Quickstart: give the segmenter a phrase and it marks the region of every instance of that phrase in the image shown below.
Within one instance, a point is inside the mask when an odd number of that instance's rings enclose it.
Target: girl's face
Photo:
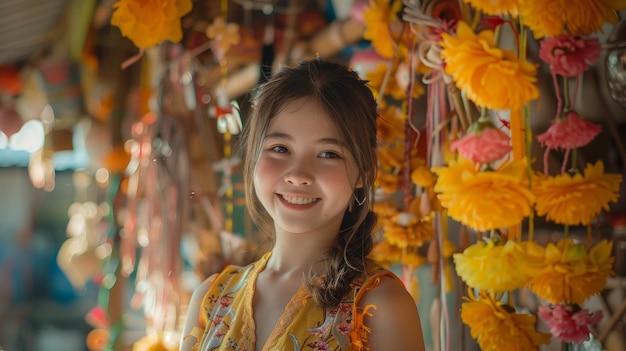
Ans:
[[[317,233],[327,235],[330,240],[338,233],[343,216],[353,196],[353,189],[362,186],[354,159],[345,145],[345,141],[320,105],[315,100],[299,99],[286,105],[284,109],[271,120],[262,144],[262,149],[254,173],[254,184],[258,198],[274,221],[276,233]]]

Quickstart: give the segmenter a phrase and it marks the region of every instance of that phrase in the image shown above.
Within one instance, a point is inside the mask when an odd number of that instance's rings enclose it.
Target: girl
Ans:
[[[245,267],[230,266],[210,277],[198,287],[192,296],[181,340],[181,350],[243,350],[247,351],[276,350],[341,350],[404,351],[425,350],[416,303],[395,274],[366,258],[373,246],[372,232],[376,221],[372,208],[372,188],[376,173],[376,127],[377,107],[374,97],[364,81],[343,65],[315,59],[291,68],[284,67],[262,87],[242,139],[244,161],[243,171],[248,212],[262,231],[273,234],[273,248],[259,260]]]

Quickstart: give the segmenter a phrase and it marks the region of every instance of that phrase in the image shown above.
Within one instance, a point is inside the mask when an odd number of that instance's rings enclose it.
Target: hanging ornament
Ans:
[[[230,102],[224,88],[220,86],[216,91],[217,102],[215,106],[211,106],[208,111],[209,115],[214,118],[217,118],[217,125],[218,131],[222,134],[228,133],[234,135],[239,134],[242,130],[242,124],[238,102],[234,101]]]

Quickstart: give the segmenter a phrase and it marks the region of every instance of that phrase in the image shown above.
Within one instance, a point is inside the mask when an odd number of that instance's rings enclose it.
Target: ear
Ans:
[[[363,183],[362,178],[360,175],[355,185],[355,189],[363,188],[364,184]]]

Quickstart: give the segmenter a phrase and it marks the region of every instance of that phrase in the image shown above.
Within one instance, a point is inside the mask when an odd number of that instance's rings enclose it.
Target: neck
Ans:
[[[291,244],[285,243],[285,240],[278,240],[272,251],[272,254],[267,263],[265,270],[273,272],[280,275],[296,275],[301,276],[313,269],[313,272],[318,273],[323,271],[323,259],[326,254],[328,247],[316,245],[305,241],[296,242]]]

